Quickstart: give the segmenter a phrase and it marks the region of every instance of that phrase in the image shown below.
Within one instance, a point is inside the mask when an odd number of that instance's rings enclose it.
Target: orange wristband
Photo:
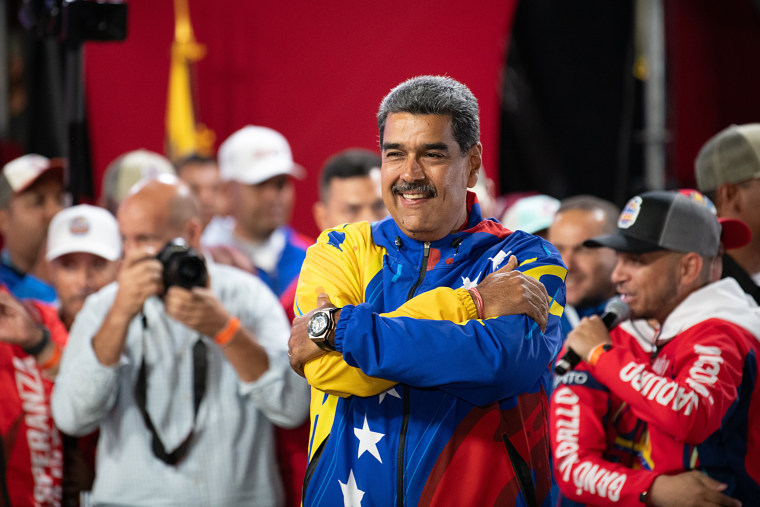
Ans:
[[[215,343],[221,347],[225,346],[229,343],[240,328],[241,324],[239,318],[235,317],[231,317],[225,326],[214,338]]]
[[[53,343],[54,347],[53,353],[48,360],[44,363],[39,365],[39,369],[45,370],[53,368],[58,365],[62,356],[62,349],[57,343]]]
[[[586,361],[589,365],[593,366],[597,363],[598,359],[603,352],[609,350],[608,344],[600,344],[593,349],[589,354],[588,360]]]

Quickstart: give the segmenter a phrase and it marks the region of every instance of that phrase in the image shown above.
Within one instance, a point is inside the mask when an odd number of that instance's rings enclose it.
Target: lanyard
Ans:
[[[147,411],[147,376],[145,359],[143,354],[140,368],[134,390],[134,395],[139,409],[143,417],[145,424],[152,436],[152,451],[157,458],[169,465],[176,465],[187,453],[193,436],[198,410],[206,390],[208,364],[207,355],[207,348],[204,342],[199,338],[193,346],[193,396],[194,410],[193,427],[187,436],[173,452],[167,453],[163,443],[158,435],[154,425]],[[143,316],[143,330],[147,329],[147,321]]]

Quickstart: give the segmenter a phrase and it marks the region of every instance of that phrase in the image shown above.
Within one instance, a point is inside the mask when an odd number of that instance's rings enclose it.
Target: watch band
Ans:
[[[42,339],[36,344],[30,347],[26,348],[21,347],[25,353],[31,356],[36,356],[40,354],[45,348],[50,341],[51,338],[50,333],[46,326],[42,325],[40,327],[42,331]]]

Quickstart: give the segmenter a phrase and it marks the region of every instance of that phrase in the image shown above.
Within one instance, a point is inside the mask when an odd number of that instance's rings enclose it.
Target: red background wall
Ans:
[[[351,146],[377,149],[376,111],[381,99],[395,84],[419,74],[445,74],[466,83],[480,101],[485,169],[496,179],[500,78],[517,0],[487,0],[468,8],[459,1],[409,2],[395,0],[379,2],[242,2],[227,0],[190,0],[190,13],[197,40],[207,47],[207,55],[196,67],[201,120],[217,134],[217,145],[230,134],[246,124],[266,125],[283,133],[291,144],[295,160],[307,168],[308,178],[296,184],[297,202],[292,224],[302,232],[314,236],[317,232],[311,214],[311,205],[317,198],[317,175],[322,164],[330,154]],[[99,195],[101,176],[107,164],[121,153],[141,147],[162,152],[170,54],[174,25],[172,1],[129,1],[129,38],[123,43],[89,43],[86,52],[86,82],[96,191]]]

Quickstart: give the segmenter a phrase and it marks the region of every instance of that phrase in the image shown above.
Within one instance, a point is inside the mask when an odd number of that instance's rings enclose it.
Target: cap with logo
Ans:
[[[645,253],[664,249],[682,252],[694,252],[706,256],[716,256],[722,241],[726,249],[742,247],[749,242],[750,233],[745,223],[738,220],[717,218],[714,205],[701,193],[691,190],[684,191],[652,191],[643,193],[630,199],[619,216],[618,229],[615,233],[596,237],[582,243],[588,247],[608,247],[620,252],[633,253]]]
[[[8,205],[13,194],[19,193],[25,190],[44,174],[53,170],[55,174],[60,177],[60,181],[63,182],[64,159],[60,158],[49,159],[41,155],[35,154],[27,154],[8,163],[4,166],[0,175],[0,207],[4,207]]]
[[[722,183],[738,183],[755,178],[760,178],[760,123],[742,125],[732,125],[717,134],[707,141],[700,151],[695,161],[695,175],[699,189],[704,192],[716,190]]]
[[[246,184],[258,184],[278,175],[288,175],[302,180],[305,174],[304,168],[294,162],[289,144],[283,135],[272,129],[265,127],[248,125],[237,131],[230,136],[221,144],[218,154],[218,160],[221,179],[225,181],[235,181]]]
[[[113,211],[128,194],[133,185],[145,178],[155,178],[164,174],[176,174],[174,167],[168,159],[157,153],[143,149],[139,149],[122,154],[109,164],[104,174],[102,192],[104,201],[108,204],[109,209]]]
[[[507,209],[503,216],[501,221],[504,226],[511,230],[522,230],[532,234],[548,228],[552,224],[553,218],[560,205],[560,201],[547,195],[540,194],[524,197],[519,199]]]
[[[112,214],[103,208],[83,204],[64,209],[53,217],[48,230],[46,259],[50,261],[67,254],[81,252],[93,254],[111,261],[117,260],[121,255],[122,245],[117,221]]]

